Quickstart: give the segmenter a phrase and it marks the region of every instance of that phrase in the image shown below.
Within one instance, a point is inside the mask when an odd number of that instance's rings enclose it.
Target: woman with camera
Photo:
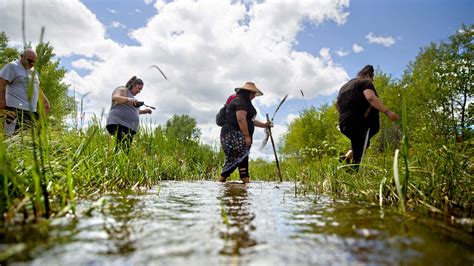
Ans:
[[[126,86],[121,86],[115,89],[112,95],[112,104],[108,115],[106,128],[110,134],[116,137],[116,144],[115,151],[123,150],[127,153],[129,151],[133,138],[137,131],[139,126],[139,114],[150,114],[153,112],[148,108],[141,110],[138,108],[143,105],[143,102],[139,102],[134,96],[135,96],[142,91],[144,85],[143,81],[134,76],[127,82]]]

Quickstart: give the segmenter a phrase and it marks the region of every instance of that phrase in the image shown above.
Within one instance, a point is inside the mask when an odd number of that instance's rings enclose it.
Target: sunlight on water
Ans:
[[[383,210],[376,206],[357,205],[342,201],[334,201],[326,197],[294,197],[294,184],[284,183],[254,182],[246,186],[238,183],[203,182],[162,182],[160,186],[144,193],[124,195],[114,194],[106,196],[106,206],[92,210],[91,215],[80,215],[78,220],[67,217],[54,220],[48,225],[41,226],[19,227],[4,233],[0,245],[0,252],[7,263],[29,263],[41,265],[60,264],[117,264],[210,265],[223,264],[262,265],[393,264],[457,264],[472,265],[474,258],[471,251],[474,241],[470,234],[425,217],[403,216],[392,210]],[[84,201],[78,206],[78,213],[83,213],[95,203]]]

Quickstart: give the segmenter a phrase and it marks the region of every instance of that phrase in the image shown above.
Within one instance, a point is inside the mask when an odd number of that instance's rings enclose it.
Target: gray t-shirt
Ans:
[[[7,86],[6,93],[6,107],[12,107],[28,111],[36,112],[38,99],[39,83],[39,78],[36,72],[33,84],[33,92],[30,105],[28,98],[28,87],[33,75],[33,71],[25,69],[18,59],[17,61],[11,62],[5,65],[0,71],[0,78],[1,78],[9,82]]]
[[[107,125],[117,124],[124,126],[138,132],[139,122],[139,108],[135,107],[130,104],[116,104],[113,102],[107,118]],[[133,94],[129,90],[122,86],[115,89],[112,95],[118,90],[123,89],[127,91],[127,97],[134,98]]]

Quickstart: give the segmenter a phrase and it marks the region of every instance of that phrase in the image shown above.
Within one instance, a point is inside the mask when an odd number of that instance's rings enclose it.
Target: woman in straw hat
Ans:
[[[226,121],[221,130],[220,140],[225,154],[225,163],[219,181],[224,182],[238,166],[241,180],[245,183],[249,183],[248,158],[249,152],[252,142],[252,138],[255,126],[263,128],[271,126],[270,122],[264,123],[255,119],[257,113],[251,101],[257,96],[264,95],[253,82],[246,82],[243,86],[235,89],[236,97],[227,106],[225,117]]]

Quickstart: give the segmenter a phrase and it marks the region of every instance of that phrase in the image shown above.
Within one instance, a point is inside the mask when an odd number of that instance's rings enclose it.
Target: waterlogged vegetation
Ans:
[[[410,63],[401,79],[395,79],[378,69],[374,83],[380,97],[390,109],[401,115],[401,122],[393,123],[382,117],[380,132],[374,137],[357,173],[349,165],[339,162],[339,156],[347,151],[350,142],[337,130],[337,112],[333,104],[303,109],[291,125],[280,146],[280,163],[284,180],[291,183],[291,195],[329,196],[334,199],[384,206],[398,206],[400,211],[427,210],[464,227],[472,233],[474,155],[473,118],[474,29],[473,25],[463,27],[447,41],[422,48],[418,56]],[[36,48],[40,64],[37,68],[46,94],[54,110],[47,116],[42,116],[39,126],[7,138],[0,133],[0,208],[2,227],[9,228],[24,222],[40,222],[46,219],[64,217],[79,213],[87,215],[100,204],[89,204],[88,210],[80,212],[84,202],[94,201],[111,192],[145,191],[164,180],[215,180],[219,173],[224,157],[217,143],[212,146],[202,144],[195,119],[186,115],[175,115],[163,125],[144,125],[134,139],[133,147],[128,154],[114,152],[114,141],[101,125],[103,117],[95,117],[87,127],[77,121],[71,125],[63,122],[69,117],[77,118],[78,103],[67,94],[68,87],[61,81],[66,71],[54,59],[53,46],[42,44]],[[253,159],[250,163],[252,180],[277,181],[278,177],[274,163]],[[8,47],[8,39],[3,33],[0,37],[0,67],[18,57],[18,51]],[[216,208],[226,226],[236,217],[223,199]],[[222,250],[226,254],[234,251],[227,246]],[[0,254],[5,258],[9,257],[8,250]],[[235,237],[229,233],[222,233],[228,238]],[[238,180],[237,174],[230,179]]]

